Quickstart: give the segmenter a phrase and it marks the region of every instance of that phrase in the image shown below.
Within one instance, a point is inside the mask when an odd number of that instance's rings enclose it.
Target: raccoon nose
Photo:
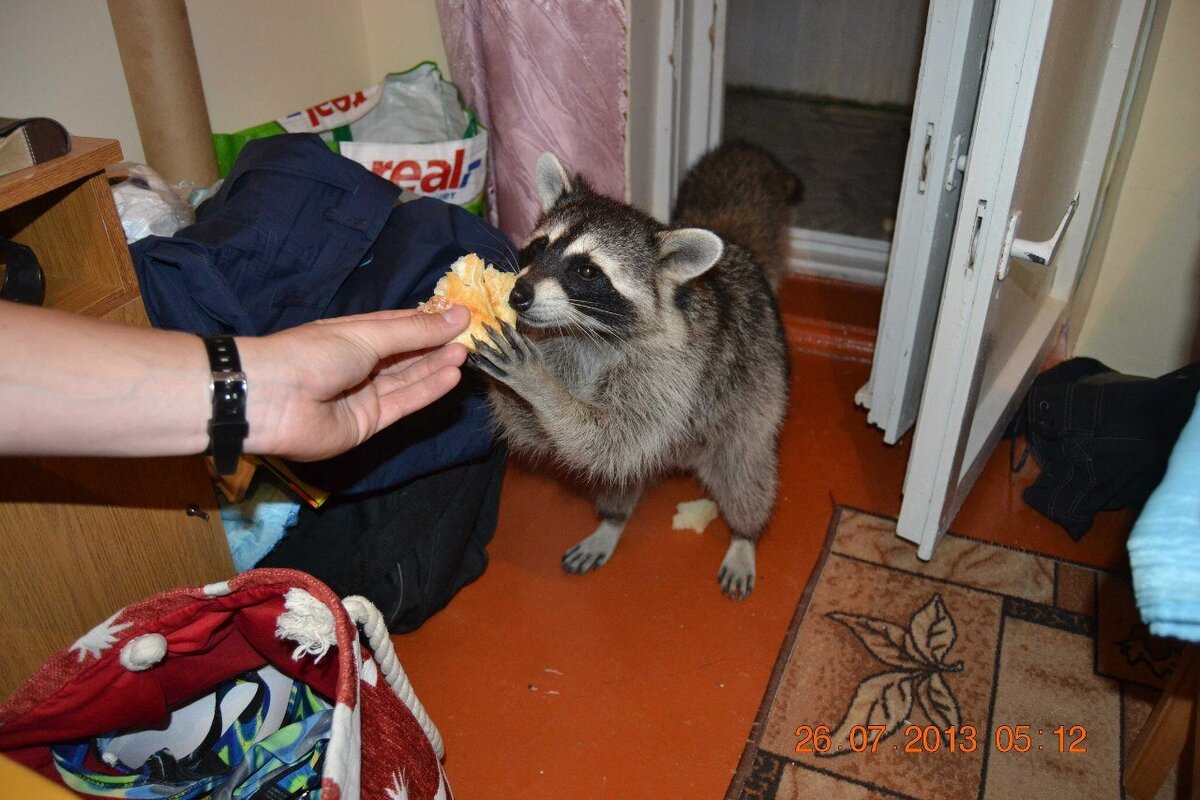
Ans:
[[[533,305],[534,294],[526,282],[518,280],[515,284],[510,294],[509,302],[512,307],[519,312],[527,311]]]

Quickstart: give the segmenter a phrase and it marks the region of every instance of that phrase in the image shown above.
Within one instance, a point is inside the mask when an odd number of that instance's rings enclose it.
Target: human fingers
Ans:
[[[352,322],[384,320],[399,319],[422,313],[417,309],[385,309],[370,312],[319,319],[312,322],[312,324],[323,325],[329,325]]]
[[[411,384],[424,380],[444,369],[459,369],[465,361],[465,348],[453,343],[445,348],[430,352],[419,358],[413,360],[402,369],[394,369],[377,373],[372,380],[378,394],[384,394],[401,389]],[[462,353],[457,352],[458,347],[462,349]]]
[[[399,376],[419,366],[429,372],[430,365],[435,369],[445,366],[461,367],[465,363],[468,353],[464,346],[456,342],[451,342],[438,348],[410,353],[399,354],[380,361],[380,365],[374,374],[378,376]]]
[[[456,386],[461,378],[461,371],[455,367],[443,367],[430,373],[423,379],[378,394],[380,420],[378,429],[382,430],[399,419],[425,407],[443,396]]]
[[[358,340],[373,350],[380,361],[397,354],[426,349],[446,344],[465,330],[470,320],[469,312],[461,306],[451,306],[447,311],[437,314],[419,313],[397,318],[355,320],[338,324],[339,333]]]

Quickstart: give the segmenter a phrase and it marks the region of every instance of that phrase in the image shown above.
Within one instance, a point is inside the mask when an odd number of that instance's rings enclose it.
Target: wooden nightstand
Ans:
[[[210,478],[201,457],[141,459],[0,459],[0,641],[0,697],[5,697],[48,656],[66,646],[125,605],[168,588],[224,580],[234,573]],[[69,155],[0,178],[0,234],[33,248],[45,272],[46,306],[135,325],[148,325],[134,270],[104,169],[122,158],[118,141],[74,137]]]

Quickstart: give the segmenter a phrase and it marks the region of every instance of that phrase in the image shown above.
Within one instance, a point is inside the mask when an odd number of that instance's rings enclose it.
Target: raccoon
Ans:
[[[798,176],[762,148],[741,140],[732,140],[709,152],[689,171],[679,189],[673,221],[676,225],[706,228],[748,250],[762,269],[773,289],[777,291],[786,272],[791,207],[803,199],[804,186]]]
[[[692,472],[719,507],[733,534],[717,576],[724,594],[742,600],[754,589],[756,542],[772,515],[776,499],[778,436],[788,402],[789,360],[776,298],[761,263],[782,270],[778,208],[793,191],[794,178],[775,163],[785,191],[766,186],[763,158],[741,145],[721,148],[701,161],[684,182],[673,224],[667,226],[630,206],[595,192],[584,178],[568,173],[551,153],[540,157],[534,174],[543,212],[519,257],[522,269],[509,298],[518,315],[518,328],[505,325],[490,345],[477,341],[471,363],[492,378],[489,394],[502,433],[516,452],[554,459],[587,479],[593,488],[600,526],[562,556],[564,570],[583,574],[608,562],[645,487],[666,473],[681,470]],[[739,180],[738,160],[751,165],[752,180]]]

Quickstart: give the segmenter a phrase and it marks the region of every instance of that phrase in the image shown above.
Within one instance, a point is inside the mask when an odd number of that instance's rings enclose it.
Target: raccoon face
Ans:
[[[522,270],[509,299],[522,322],[532,327],[585,330],[620,337],[659,320],[665,303],[669,306],[674,287],[704,272],[719,259],[724,245],[714,233],[699,229],[672,230],[634,208],[594,192],[581,177],[568,175],[554,156],[545,153],[537,164],[537,186],[544,211],[518,258]]]

